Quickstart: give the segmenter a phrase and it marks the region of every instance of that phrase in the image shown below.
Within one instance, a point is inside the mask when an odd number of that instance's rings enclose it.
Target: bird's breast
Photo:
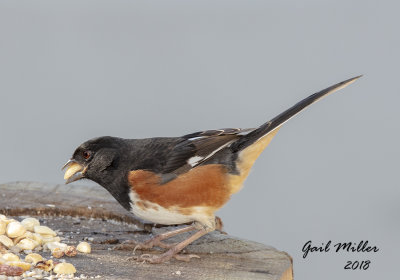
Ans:
[[[135,170],[130,172],[128,178],[131,188],[130,193],[132,213],[143,219],[162,224],[176,224],[189,222],[195,220],[200,220],[214,216],[214,212],[225,204],[229,200],[231,193],[227,175],[226,169],[223,165],[215,164],[210,164],[196,167],[166,183],[161,184],[161,178],[158,174],[145,170]]]

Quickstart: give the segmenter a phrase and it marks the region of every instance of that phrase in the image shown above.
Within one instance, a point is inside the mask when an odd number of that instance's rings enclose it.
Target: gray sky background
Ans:
[[[0,1],[0,182],[28,180],[55,183],[63,183],[63,175],[60,168],[80,143],[90,138],[103,135],[137,138],[159,136],[176,136],[204,129],[227,127],[253,127],[261,124],[308,95],[342,80],[361,74],[366,76],[344,90],[325,99],[286,124],[256,163],[243,189],[219,212],[230,234],[271,245],[294,256],[295,279],[389,279],[398,274],[400,192],[398,180],[400,150],[399,113],[400,18],[398,1],[94,1],[12,1]],[[376,253],[313,253],[303,260],[301,248],[309,240],[316,244],[367,240],[381,249]],[[367,271],[343,270],[346,261],[372,260]]]

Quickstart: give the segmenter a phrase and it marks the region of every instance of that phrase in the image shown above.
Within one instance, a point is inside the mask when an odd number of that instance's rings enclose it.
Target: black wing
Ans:
[[[210,130],[193,133],[181,137],[179,142],[175,146],[168,155],[166,164],[164,166],[162,172],[163,174],[172,173],[177,175],[185,172],[212,158],[213,155],[222,149],[228,146],[245,134],[255,130],[253,129],[225,128],[227,129]]]

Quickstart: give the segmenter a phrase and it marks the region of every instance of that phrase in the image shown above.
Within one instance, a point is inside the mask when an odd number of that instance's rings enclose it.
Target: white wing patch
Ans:
[[[187,163],[193,167],[194,166],[205,157],[199,156],[194,156],[190,158],[187,161]]]
[[[216,153],[222,149],[228,146],[234,142],[236,140],[232,140],[219,147],[210,153],[206,156],[205,157],[196,155],[192,157],[187,160],[187,163],[193,167],[199,164],[200,163],[205,161],[211,157]]]
[[[209,137],[215,137],[227,135],[244,135],[256,129],[253,128],[249,129],[232,128],[228,128],[230,129],[209,130],[197,133],[195,133],[196,137],[189,138],[186,140],[195,142],[204,139],[206,142]],[[191,157],[186,161],[192,168],[206,161],[213,156],[218,152],[224,148],[229,146],[238,139],[233,139],[225,143],[211,151],[209,150],[207,154],[203,151],[201,151],[203,147],[204,143],[200,142],[199,147],[200,150],[198,154]]]
[[[192,141],[199,139],[204,138],[204,136],[200,136],[196,137],[190,138],[187,140]]]

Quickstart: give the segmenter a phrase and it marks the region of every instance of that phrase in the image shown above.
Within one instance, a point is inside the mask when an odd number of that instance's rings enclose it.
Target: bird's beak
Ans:
[[[72,159],[71,158],[62,168],[62,170],[66,169],[65,173],[64,178],[66,181],[65,183],[68,184],[72,182],[76,181],[83,178],[85,173],[86,169],[84,166]]]

